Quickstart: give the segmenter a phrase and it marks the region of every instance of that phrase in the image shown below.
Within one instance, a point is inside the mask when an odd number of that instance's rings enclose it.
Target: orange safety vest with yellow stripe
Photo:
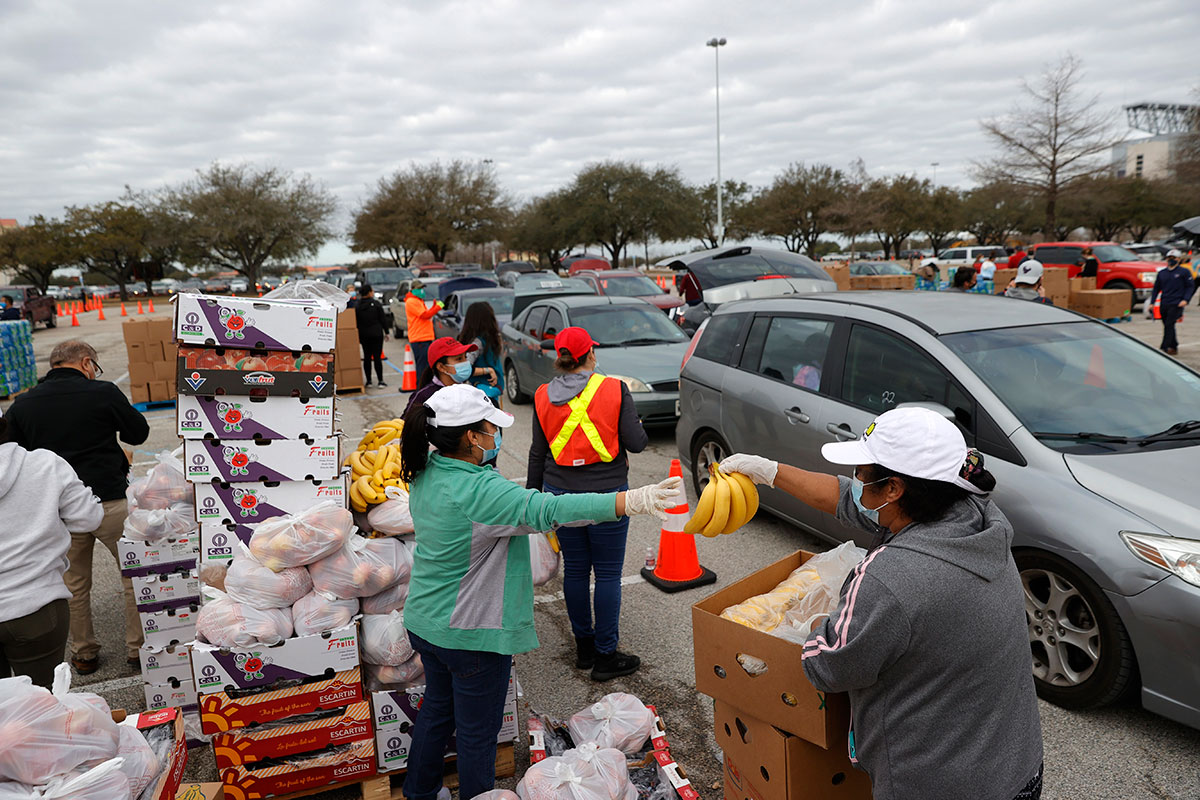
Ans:
[[[612,462],[619,451],[619,425],[621,398],[621,384],[619,380],[593,373],[583,391],[563,405],[555,405],[549,401],[547,385],[540,386],[535,395],[535,407],[552,456],[559,466],[577,467],[600,462]],[[593,407],[599,412],[593,417],[589,412]]]

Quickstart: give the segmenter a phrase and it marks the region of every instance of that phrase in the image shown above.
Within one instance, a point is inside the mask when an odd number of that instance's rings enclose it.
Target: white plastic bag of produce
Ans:
[[[190,534],[197,530],[194,507],[191,503],[177,502],[165,508],[153,509],[136,508],[131,505],[130,510],[123,524],[123,536],[134,541],[153,542],[168,538],[176,538]]]
[[[202,641],[221,647],[248,647],[257,644],[271,645],[276,644],[291,636],[293,629],[291,608],[259,610],[247,604],[236,602],[223,592],[210,588],[204,588],[206,601],[197,615],[197,634]]]
[[[423,665],[419,654],[415,654],[406,662],[398,666],[364,664],[367,677],[368,688],[372,691],[381,691],[390,687],[416,685],[424,676]]]
[[[402,610],[408,596],[410,584],[408,580],[403,580],[379,593],[362,599],[362,610],[364,614],[388,614],[393,611]]]
[[[342,548],[352,533],[353,523],[350,510],[328,499],[296,515],[276,517],[259,524],[252,535],[249,544],[250,551],[259,562],[273,570],[309,565]]]
[[[640,751],[651,734],[654,723],[654,715],[637,697],[626,693],[612,693],[571,717],[568,723],[568,729],[575,743],[593,742],[601,748],[616,748],[629,756]]]
[[[70,693],[70,666],[61,663],[55,670],[53,692],[34,685],[27,676],[0,679],[0,763],[0,779],[37,786],[80,767],[90,768],[116,756],[120,737],[117,724],[112,721],[110,709],[102,698],[90,693]]]
[[[124,759],[117,757],[106,761],[90,769],[80,768],[54,778],[44,786],[29,786],[13,782],[0,782],[0,800],[106,800],[130,798],[137,799],[139,794],[133,792],[130,782],[121,768]]]
[[[636,790],[628,780],[627,773],[623,784],[614,786],[607,776],[603,776],[597,772],[593,764],[583,760],[575,750],[569,750],[561,756],[552,756],[531,766],[517,786],[515,791],[522,800],[629,800],[638,796]]]
[[[145,476],[132,482],[129,486],[126,494],[132,508],[147,510],[165,509],[176,503],[188,503],[194,495],[192,488],[186,478],[182,461],[170,452],[164,451],[156,456],[157,464],[149,470]]]
[[[519,796],[514,792],[508,790],[498,789],[494,789],[476,796],[473,800],[520,800]]]
[[[563,754],[564,759],[577,761],[585,765],[587,770],[593,773],[611,797],[620,798],[626,794],[630,785],[626,755],[619,750],[612,748],[601,748],[593,742],[587,742]]]
[[[866,557],[866,551],[850,542],[846,542],[831,550],[813,557],[805,565],[816,572],[818,581],[784,613],[784,622],[771,633],[776,636],[801,644],[807,640],[814,622],[834,611],[839,601],[841,588],[849,574]]]
[[[535,533],[528,536],[531,559],[533,586],[541,586],[557,575],[559,567],[559,554],[553,550],[546,535],[542,533]]]
[[[239,542],[241,546],[232,559],[224,579],[225,592],[235,601],[260,609],[289,607],[312,590],[313,582],[305,567],[289,567],[274,571],[261,564],[252,556],[247,548]]]
[[[401,580],[407,580],[411,570],[411,557],[405,544],[394,538],[366,539],[353,535],[345,546],[322,559],[309,565],[314,587],[319,592],[341,599],[376,595]]]
[[[397,667],[409,661],[414,654],[404,623],[403,611],[395,611],[386,615],[365,615],[362,620],[362,649],[363,661],[369,664],[373,664]]]
[[[370,509],[368,513],[368,521],[372,529],[377,532],[389,534],[406,534],[414,532],[414,526],[409,507],[409,500],[408,493],[401,488],[388,486],[384,490],[388,499]]]
[[[128,780],[133,798],[138,798],[148,785],[152,783],[158,775],[162,767],[159,759],[141,732],[136,727],[129,725],[119,725],[120,736],[118,756],[124,760],[120,768]]]
[[[208,562],[201,562],[199,566],[199,576],[203,584],[214,588],[221,591],[225,591],[225,578],[227,571],[227,564]]]
[[[292,608],[294,631],[297,636],[319,634],[339,628],[348,624],[359,611],[359,601],[353,598],[344,600],[332,599],[315,591],[310,592],[296,601]]]

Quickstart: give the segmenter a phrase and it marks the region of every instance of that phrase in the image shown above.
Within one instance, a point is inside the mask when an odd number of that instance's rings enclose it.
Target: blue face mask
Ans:
[[[868,519],[878,525],[879,523],[879,510],[891,503],[889,501],[873,509],[866,508],[862,502],[862,496],[863,490],[866,485],[871,485],[888,480],[887,478],[877,480],[866,484],[856,477],[852,477],[851,492],[853,501],[861,513]]]
[[[495,460],[498,456],[502,443],[502,432],[498,430],[493,435],[493,447],[489,449],[485,449],[481,447],[479,449],[483,450],[483,462]]]
[[[458,383],[464,383],[470,378],[473,372],[473,366],[468,360],[454,365],[455,374],[455,378]]]

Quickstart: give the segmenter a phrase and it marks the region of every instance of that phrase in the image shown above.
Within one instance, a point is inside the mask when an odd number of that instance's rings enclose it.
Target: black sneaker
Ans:
[[[381,380],[379,380],[377,385],[381,388],[385,388],[389,385],[387,383]]]
[[[591,673],[592,681],[603,682],[632,674],[640,668],[640,657],[616,651],[610,654],[601,654],[597,653],[595,665]]]
[[[576,637],[577,651],[576,668],[584,670],[590,670],[594,667],[596,658],[595,645],[594,637]]]

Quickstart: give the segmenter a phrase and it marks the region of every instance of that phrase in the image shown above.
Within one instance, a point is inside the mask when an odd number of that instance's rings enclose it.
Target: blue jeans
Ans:
[[[429,366],[427,355],[432,340],[427,341],[415,342],[410,340],[409,344],[413,354],[416,373],[416,378],[419,386],[425,371]]]
[[[619,638],[619,618],[621,602],[621,583],[629,521],[628,516],[618,520],[579,527],[561,527],[556,530],[563,559],[564,597],[574,637],[595,637],[595,647],[598,654],[611,654],[616,650]],[[572,493],[545,483],[544,491],[557,495]],[[595,576],[594,604],[595,622],[593,627],[593,602],[590,585],[593,572]],[[628,485],[623,485],[612,491],[625,491]]]
[[[442,784],[445,755],[451,735],[456,735],[461,798],[472,798],[494,788],[497,739],[502,722],[513,656],[487,652],[450,649],[439,647],[410,632],[409,637],[414,650],[421,655],[425,673],[425,694],[414,727],[403,793],[408,800],[433,800]]]

